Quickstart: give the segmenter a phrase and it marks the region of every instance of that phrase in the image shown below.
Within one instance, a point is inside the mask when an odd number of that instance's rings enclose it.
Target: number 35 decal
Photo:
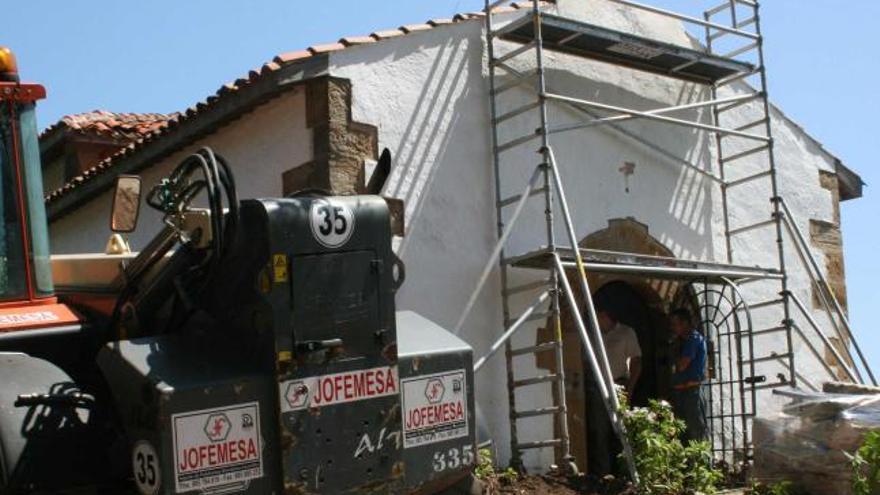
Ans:
[[[460,467],[465,467],[473,465],[475,460],[473,446],[471,445],[465,445],[460,448],[455,447],[451,448],[447,451],[438,451],[433,454],[433,471],[440,472],[449,469],[456,469]]]
[[[144,495],[155,495],[158,491],[161,484],[161,476],[158,456],[151,444],[145,441],[140,441],[135,444],[132,454],[133,471],[135,482],[140,493]]]
[[[344,203],[329,199],[321,198],[314,201],[311,206],[310,215],[310,224],[313,235],[318,242],[327,248],[334,248],[344,245],[350,238],[354,230],[354,216],[351,209]]]

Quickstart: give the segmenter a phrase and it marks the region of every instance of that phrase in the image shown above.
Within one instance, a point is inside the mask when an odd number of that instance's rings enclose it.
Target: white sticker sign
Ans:
[[[316,408],[393,395],[399,393],[397,367],[387,367],[367,368],[332,374],[285,381],[279,383],[279,393],[282,398],[281,403],[282,412],[298,411],[309,408]]]
[[[209,491],[247,488],[250,480],[262,477],[263,473],[259,410],[259,403],[248,403],[176,414],[172,416],[175,456],[175,488],[178,493],[194,490]]]
[[[355,218],[352,211],[347,204],[329,199],[321,198],[313,201],[310,211],[310,224],[313,235],[320,244],[329,248],[334,248],[342,246],[350,239],[355,227]]]
[[[466,379],[464,369],[402,380],[403,432],[404,448],[414,447],[466,436],[468,435],[467,398]]]
[[[135,483],[138,490],[142,495],[155,495],[158,491],[161,484],[161,476],[159,458],[155,449],[149,442],[141,440],[135,443],[132,453],[132,464]]]

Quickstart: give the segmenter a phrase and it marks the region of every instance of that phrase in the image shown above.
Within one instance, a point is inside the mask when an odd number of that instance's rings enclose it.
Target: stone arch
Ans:
[[[682,284],[673,280],[650,279],[639,275],[588,273],[588,282],[594,296],[604,288],[615,287],[616,291],[630,294],[633,300],[639,300],[645,306],[638,318],[641,328],[636,328],[643,350],[643,376],[651,376],[650,380],[639,384],[635,398],[637,403],[655,397],[663,397],[669,386],[670,341],[666,315],[674,303]],[[566,399],[572,452],[580,468],[586,468],[586,425],[585,368],[584,355],[576,327],[565,302],[561,301],[564,370],[566,381]],[[609,220],[606,228],[591,233],[579,242],[580,248],[673,258],[674,254],[669,248],[650,234],[648,226],[629,217]],[[536,363],[539,368],[555,370],[555,357],[551,352],[537,355]],[[568,277],[577,300],[584,301],[576,272],[571,270]],[[538,331],[538,342],[545,342],[552,337],[552,322],[547,322],[546,327]]]

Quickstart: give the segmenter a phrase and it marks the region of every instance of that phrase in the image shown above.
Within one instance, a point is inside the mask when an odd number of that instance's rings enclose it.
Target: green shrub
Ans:
[[[487,448],[479,449],[477,464],[474,469],[474,474],[477,478],[482,480],[497,479],[504,482],[512,482],[517,480],[518,474],[511,466],[502,471],[496,470],[491,450]]]
[[[629,408],[622,402],[623,419],[634,455],[636,468],[639,476],[638,492],[643,495],[680,495],[698,492],[708,494],[714,493],[723,478],[723,473],[711,467],[711,449],[708,442],[689,442],[686,446],[680,439],[685,427],[683,422],[675,418],[669,404],[664,401],[650,401],[648,408]]]
[[[747,493],[750,495],[794,495],[793,483],[790,481],[781,481],[768,485],[763,483],[753,482],[750,487]]]
[[[855,495],[869,495],[880,493],[880,430],[869,431],[862,444],[855,454],[849,456],[851,465],[853,472],[853,490]]]

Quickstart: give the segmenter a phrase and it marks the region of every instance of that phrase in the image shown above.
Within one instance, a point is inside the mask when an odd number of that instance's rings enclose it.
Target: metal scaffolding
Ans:
[[[564,306],[571,312],[589,369],[599,380],[598,387],[633,478],[638,477],[620,416],[618,400],[591,296],[578,303],[568,278],[575,279],[581,294],[591,295],[586,271],[630,274],[683,281],[693,286],[688,295],[697,305],[716,371],[706,384],[713,404],[708,418],[716,454],[723,459],[749,460],[751,453],[749,421],[755,416],[755,393],[764,388],[791,387],[799,383],[792,343],[796,335],[812,346],[792,313],[793,308],[834,354],[836,362],[853,381],[864,381],[849,351],[835,348],[801,302],[789,291],[785,254],[786,232],[815,283],[838,338],[854,344],[863,369],[874,379],[854,339],[847,320],[780,193],[774,150],[758,3],[752,0],[726,0],[697,18],[626,0],[605,0],[625,7],[673,19],[704,33],[700,48],[684,47],[555,15],[537,0],[527,14],[498,13],[505,0],[485,1],[485,15],[498,241],[456,326],[459,331],[493,270],[500,269],[504,331],[474,368],[478,370],[503,346],[506,360],[512,464],[521,467],[522,454],[529,449],[557,448],[557,460],[575,470],[569,438],[560,313]],[[725,263],[697,262],[627,253],[581,250],[550,138],[555,134],[599,126],[608,126],[626,138],[705,177],[720,189],[727,252]],[[547,82],[546,50],[622,66],[709,87],[709,100],[645,110],[634,109],[557,93]],[[694,129],[714,136],[715,170],[704,170],[620,126],[621,122],[639,119]],[[528,253],[507,257],[505,247],[529,200],[543,201],[546,236],[545,244]],[[734,238],[759,229],[771,229],[777,266],[757,269],[736,255]],[[734,224],[728,209],[738,193],[763,180],[770,190],[765,217],[753,223]],[[541,157],[519,195],[506,196],[501,184],[507,156],[532,151]],[[553,339],[527,347],[514,349],[510,339],[527,321],[550,321]],[[553,352],[555,370],[548,375],[517,377],[513,357]],[[517,390],[538,385],[552,386],[553,406],[522,410],[517,407]],[[517,429],[518,420],[537,417],[554,418],[554,438],[525,438]],[[779,298],[748,304],[739,286],[761,280],[779,284]],[[504,126],[520,116],[535,115],[540,125],[534,132],[501,141]],[[513,267],[546,271],[546,277],[534,283],[511,287],[508,271]],[[756,356],[755,336],[782,332],[786,348]],[[751,312],[755,308],[776,308],[781,316],[778,324],[768,328],[753,328]],[[585,118],[580,123],[550,123],[548,106],[552,104],[572,109]],[[756,375],[756,362],[784,362],[787,372],[772,382]],[[501,112],[501,101],[516,88],[533,90],[534,100]],[[733,163],[750,156],[761,157],[762,169],[747,175],[729,173]],[[677,111],[708,108],[712,122],[669,116]],[[747,108],[753,119],[741,125],[728,118],[729,111]],[[516,311],[511,296],[538,293],[522,311]],[[516,68],[513,60],[531,57],[532,69]],[[557,239],[556,221],[561,221],[565,238]],[[819,360],[836,376],[824,357]]]

